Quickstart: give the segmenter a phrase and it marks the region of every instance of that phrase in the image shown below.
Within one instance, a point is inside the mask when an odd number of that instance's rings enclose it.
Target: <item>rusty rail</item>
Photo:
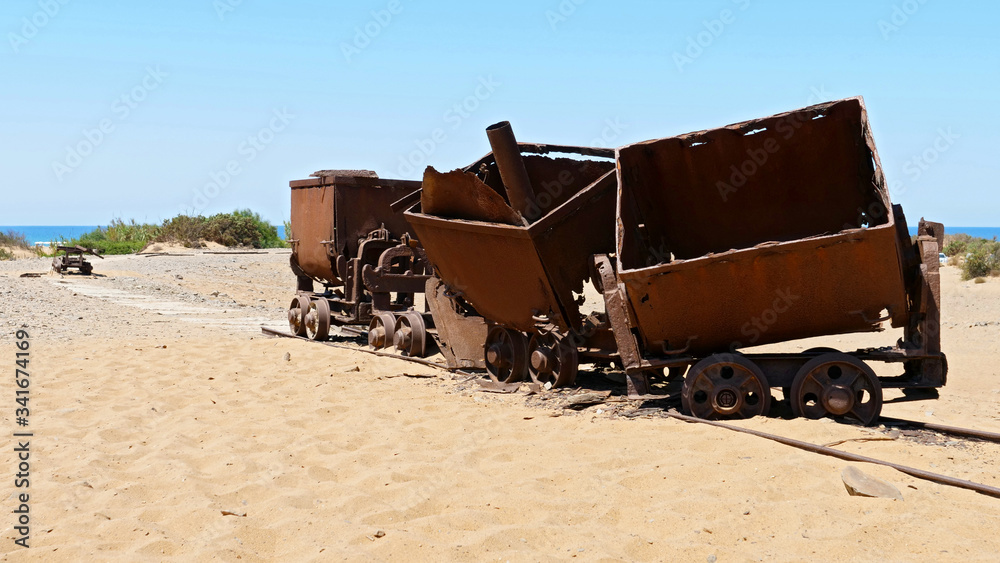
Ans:
[[[876,464],[892,468],[917,478],[945,485],[971,490],[989,496],[1000,498],[1000,488],[956,478],[869,457],[842,451],[831,448],[777,435],[739,427],[719,422],[695,418],[670,410],[665,413],[668,417],[691,423],[701,423],[770,440],[810,452],[855,462]]]
[[[1000,433],[929,423],[889,417],[879,417],[879,421],[888,425],[904,425],[920,429],[933,431],[956,436],[976,438],[993,442],[1000,443]]]
[[[278,337],[303,340],[313,342],[317,342],[335,348],[365,353],[381,357],[385,357],[398,359],[440,369],[461,375],[474,376],[478,377],[478,375],[469,373],[457,368],[451,368],[445,365],[429,361],[422,358],[405,356],[373,350],[367,348],[346,346],[326,341],[315,341],[305,337],[301,337],[290,333],[264,327],[260,327],[263,334],[272,337]]]

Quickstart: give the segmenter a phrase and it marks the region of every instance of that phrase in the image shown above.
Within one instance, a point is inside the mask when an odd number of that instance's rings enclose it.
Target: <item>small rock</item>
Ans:
[[[713,554],[714,555],[709,555],[707,558],[707,563],[716,563],[717,559],[717,556]]]
[[[842,473],[842,479],[848,492],[852,496],[858,496],[880,498],[889,498],[899,500],[904,500],[901,492],[893,485],[887,482],[869,476],[852,466],[847,466]]]
[[[578,408],[604,403],[607,398],[610,394],[610,392],[599,393],[591,392],[570,396],[567,400],[567,407],[572,408]]]
[[[286,362],[291,360],[291,356],[289,352],[286,352],[284,355],[284,359]]]
[[[183,280],[184,279],[183,276],[179,275],[175,275],[175,279],[179,280]]]
[[[381,538],[385,536],[386,535],[384,531],[380,530],[377,530],[374,535],[374,537],[379,538]]]

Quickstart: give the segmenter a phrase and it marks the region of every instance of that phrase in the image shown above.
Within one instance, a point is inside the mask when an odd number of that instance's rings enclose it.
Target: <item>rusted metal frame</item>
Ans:
[[[534,238],[538,237],[545,231],[553,227],[568,216],[580,211],[583,201],[599,196],[603,191],[615,189],[615,170],[611,170],[600,177],[594,182],[581,190],[527,228],[527,232]]]
[[[583,147],[549,144],[519,143],[518,144],[522,152],[533,154],[544,155],[551,153],[575,154],[592,157],[613,159],[615,156],[615,149],[611,148],[587,147]]]
[[[615,171],[611,170],[592,183],[575,194],[533,224],[527,227],[527,231],[530,237],[534,241],[538,239],[547,231],[556,227],[560,222],[576,213],[580,213],[585,200],[597,197],[605,190],[610,190],[614,188]],[[570,307],[559,299],[557,294],[553,293],[558,310],[558,318],[548,319],[557,325],[562,330],[573,330],[578,324],[571,317]],[[553,276],[549,273],[549,267],[543,257],[539,256],[541,266],[548,280],[552,280]],[[578,308],[573,306],[572,311],[578,312]]]
[[[416,189],[420,187],[421,182],[417,180],[405,180],[385,179],[366,177],[344,176],[326,176],[322,177],[290,181],[289,185],[291,189],[311,188],[324,186],[337,185],[353,187],[411,187]]]
[[[666,264],[631,270],[618,270],[618,278],[626,284],[639,284],[651,279],[665,275],[677,274],[692,270],[696,271],[706,265],[713,265],[725,261],[747,261],[761,253],[760,247],[733,250],[686,260],[677,260]],[[823,247],[827,247],[841,244],[875,244],[870,240],[878,232],[894,229],[893,225],[881,225],[877,227],[845,231],[834,235],[825,235],[790,241],[777,246],[773,246],[771,252],[781,254],[809,252],[816,248],[817,243],[821,243]],[[878,331],[882,329],[872,318],[868,322],[856,323],[858,327],[842,332],[859,332]],[[891,303],[884,303],[885,307],[894,315],[897,308]],[[645,341],[646,335],[641,326],[638,326]],[[902,287],[899,295],[903,297]]]
[[[437,277],[432,277],[427,281],[424,291],[426,303],[437,328],[437,340],[441,351],[450,367],[460,367],[485,369],[484,343],[486,342],[489,327],[482,317],[465,313],[454,299],[447,296],[444,284]]]
[[[530,143],[517,143],[522,153],[544,155],[552,152],[604,158],[615,158],[615,149],[611,149]],[[420,201],[420,189],[391,204],[391,208],[395,213],[410,208]],[[476,173],[481,166],[495,161],[492,151],[472,164],[462,169],[465,173]]]
[[[595,255],[593,259],[593,278],[604,297],[606,313],[616,341],[618,358],[626,372],[627,394],[631,398],[649,395],[650,387],[646,372],[653,367],[643,359],[637,340],[631,329],[629,303],[624,293],[624,288],[619,285],[611,259],[606,255]]]
[[[610,149],[591,147],[582,147],[533,143],[527,143],[519,142],[518,145],[522,153],[544,155],[553,152],[569,154],[576,154],[584,156],[592,156],[602,158],[615,158],[615,149]],[[465,172],[477,172],[482,165],[494,162],[494,158],[492,153],[488,153],[470,165],[462,169]]]
[[[531,238],[529,231],[524,227],[520,226],[461,219],[445,219],[423,214],[418,211],[411,211],[408,215],[408,220],[417,222],[432,223],[437,227],[462,232],[473,232],[487,234],[495,234],[500,232],[506,237],[524,239]]]
[[[411,304],[415,293],[423,293],[427,281],[431,276],[425,273],[427,269],[426,255],[420,247],[414,248],[407,244],[400,244],[382,252],[379,257],[377,265],[365,264],[362,271],[362,275],[365,287],[372,296],[373,307],[375,312],[393,310],[390,293],[401,293],[407,295]],[[402,272],[398,272],[393,262],[402,258],[406,259],[406,264]]]
[[[851,239],[854,233],[858,233],[857,242],[864,242],[874,229],[889,228],[893,222],[884,185],[884,180],[877,165],[877,158],[868,128],[862,124],[861,132],[865,137],[866,149],[861,157],[862,162],[872,155],[874,167],[869,163],[869,169],[876,175],[858,182],[858,187],[866,185],[875,187],[871,195],[877,198],[877,202],[891,214],[885,223],[868,229],[841,230],[832,235],[826,234],[805,238],[794,239],[780,244],[785,250],[810,249],[817,244],[816,240],[825,237],[832,237],[830,244]],[[741,258],[740,252],[752,253],[759,250],[760,246],[752,248],[743,248],[732,253],[724,252],[686,260],[677,260],[668,265],[650,268],[633,265],[631,270],[621,269],[619,274],[620,280],[643,279],[666,272],[674,273],[679,270],[683,270],[685,262],[692,262],[692,267],[701,267],[705,262],[699,260],[717,261]],[[765,128],[780,122],[779,120],[795,114],[796,119],[803,119],[811,114],[823,114],[835,105],[845,103],[841,100],[813,107],[777,115],[771,118],[753,120],[724,128],[744,133],[747,128]],[[625,215],[623,206],[627,204],[634,205],[630,198],[624,198],[619,192],[619,231],[617,237],[618,253],[619,257],[626,257],[626,253],[622,246],[625,242],[627,236],[631,237],[631,233],[624,232],[622,222]],[[679,139],[696,142],[712,132],[705,131],[678,137]],[[892,301],[885,304],[896,315],[905,318],[905,308]],[[620,176],[625,176],[625,171],[619,155]],[[860,120],[864,121],[863,104],[857,99],[858,105],[862,111]],[[626,188],[626,182],[620,178],[620,191]],[[617,153],[622,156],[622,148]],[[898,297],[904,296],[901,290]],[[872,325],[875,323],[860,323]],[[861,330],[857,327],[853,330]]]
[[[1000,488],[956,478],[869,457],[843,451],[794,439],[719,422],[695,418],[672,411],[668,411],[665,416],[690,423],[701,423],[770,440],[810,452],[859,463],[870,463],[888,467],[917,478],[941,484],[970,490],[993,497],[1000,498]]]
[[[714,131],[725,129],[742,133],[772,123],[776,123],[780,120],[810,112],[815,115],[824,114],[832,107],[849,100],[856,100],[861,104],[862,114],[867,119],[867,114],[864,109],[863,99],[859,96],[836,100],[768,116],[749,120],[711,129],[706,129],[679,135],[672,137],[689,143],[696,143],[704,140],[706,136]],[[880,166],[876,151],[872,151],[875,162]],[[875,146],[871,143],[870,147]]]
[[[373,296],[377,294],[400,293],[409,294],[422,293],[425,283],[432,276],[426,275],[388,274],[382,273],[366,264],[363,268],[362,276],[364,281],[364,285]]]

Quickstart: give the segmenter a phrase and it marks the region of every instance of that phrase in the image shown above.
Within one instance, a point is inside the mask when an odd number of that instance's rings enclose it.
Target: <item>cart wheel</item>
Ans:
[[[507,383],[517,382],[523,380],[528,370],[528,338],[521,332],[497,326],[490,330],[485,343],[485,364],[491,380]]]
[[[292,299],[288,312],[289,325],[291,332],[297,336],[306,336],[306,331],[305,316],[309,310],[310,304],[308,298],[300,295]]]
[[[308,337],[313,340],[320,341],[326,340],[329,336],[329,332],[331,323],[331,313],[328,301],[324,298],[319,298],[311,301],[305,321]]]
[[[691,368],[685,378],[682,390],[682,406],[685,412],[698,418],[707,419],[730,418],[749,418],[769,412],[771,397],[770,388],[760,368],[743,356],[736,354],[716,354],[703,359]]]
[[[390,347],[394,342],[393,337],[396,321],[396,317],[391,313],[378,313],[372,320],[369,325],[368,342],[370,347],[377,350]]]
[[[874,424],[878,419],[882,405],[882,390],[880,382],[872,369],[862,361],[852,356],[838,352],[825,354],[812,359],[801,368],[795,376],[791,390],[791,405],[794,415],[814,419],[818,419],[828,415],[839,417],[845,416],[856,419],[866,426]]]
[[[397,319],[394,329],[393,340],[395,347],[401,354],[411,357],[423,357],[426,353],[426,328],[422,314],[409,310]]]
[[[841,353],[839,350],[828,347],[815,347],[805,350],[802,354],[806,356],[817,356],[822,354],[835,353]],[[782,390],[784,399],[791,403],[792,399],[791,386],[782,387]]]
[[[542,384],[550,383],[554,386],[564,386],[573,384],[577,375],[578,363],[578,355],[576,347],[572,344],[568,338],[555,332],[542,332],[532,336],[529,343],[528,350],[530,360],[528,368],[529,376],[533,382]]]

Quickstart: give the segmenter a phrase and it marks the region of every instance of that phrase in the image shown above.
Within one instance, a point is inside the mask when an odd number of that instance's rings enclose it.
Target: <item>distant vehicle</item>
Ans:
[[[947,256],[943,253],[939,253],[939,264],[943,266],[947,264]]]

